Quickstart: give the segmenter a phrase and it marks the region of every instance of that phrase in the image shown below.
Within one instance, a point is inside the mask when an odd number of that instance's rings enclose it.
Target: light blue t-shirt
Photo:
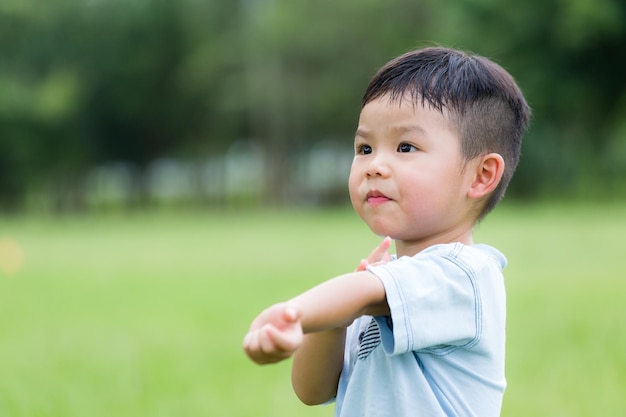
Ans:
[[[502,272],[507,260],[498,250],[486,245],[467,245],[453,243],[432,246],[412,257],[402,257],[383,265],[368,267],[383,283],[391,313],[390,317],[376,317],[364,316],[356,320],[348,329],[343,372],[340,378],[335,408],[335,417],[366,417],[471,416],[484,417],[499,416],[506,383],[504,374],[505,328],[505,293]]]

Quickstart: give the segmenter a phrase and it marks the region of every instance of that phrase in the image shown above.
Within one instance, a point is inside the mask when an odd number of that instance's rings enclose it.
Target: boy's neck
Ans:
[[[473,245],[473,229],[472,227],[461,230],[456,230],[443,234],[429,237],[429,238],[417,241],[411,241],[395,240],[396,255],[398,258],[404,256],[413,256],[429,247],[439,244],[460,243],[467,245]]]

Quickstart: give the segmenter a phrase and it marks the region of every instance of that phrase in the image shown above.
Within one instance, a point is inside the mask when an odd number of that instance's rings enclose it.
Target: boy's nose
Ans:
[[[379,154],[379,155],[374,156],[370,159],[369,163],[366,168],[366,172],[365,173],[366,177],[387,177],[390,173],[390,168],[388,163],[383,156]]]

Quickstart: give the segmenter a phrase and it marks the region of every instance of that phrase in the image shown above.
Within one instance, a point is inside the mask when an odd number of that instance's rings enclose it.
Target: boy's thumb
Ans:
[[[289,322],[296,322],[300,319],[301,315],[301,313],[296,307],[292,306],[287,306],[285,309],[284,314],[285,320]]]

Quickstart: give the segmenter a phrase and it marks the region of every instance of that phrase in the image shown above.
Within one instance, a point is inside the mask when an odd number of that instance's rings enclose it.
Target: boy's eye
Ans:
[[[360,154],[367,155],[365,154],[370,154],[372,153],[372,149],[371,146],[367,145],[359,145],[357,148],[357,153]]]
[[[417,148],[413,145],[406,143],[401,143],[398,148],[398,152],[405,153],[417,151]]]

